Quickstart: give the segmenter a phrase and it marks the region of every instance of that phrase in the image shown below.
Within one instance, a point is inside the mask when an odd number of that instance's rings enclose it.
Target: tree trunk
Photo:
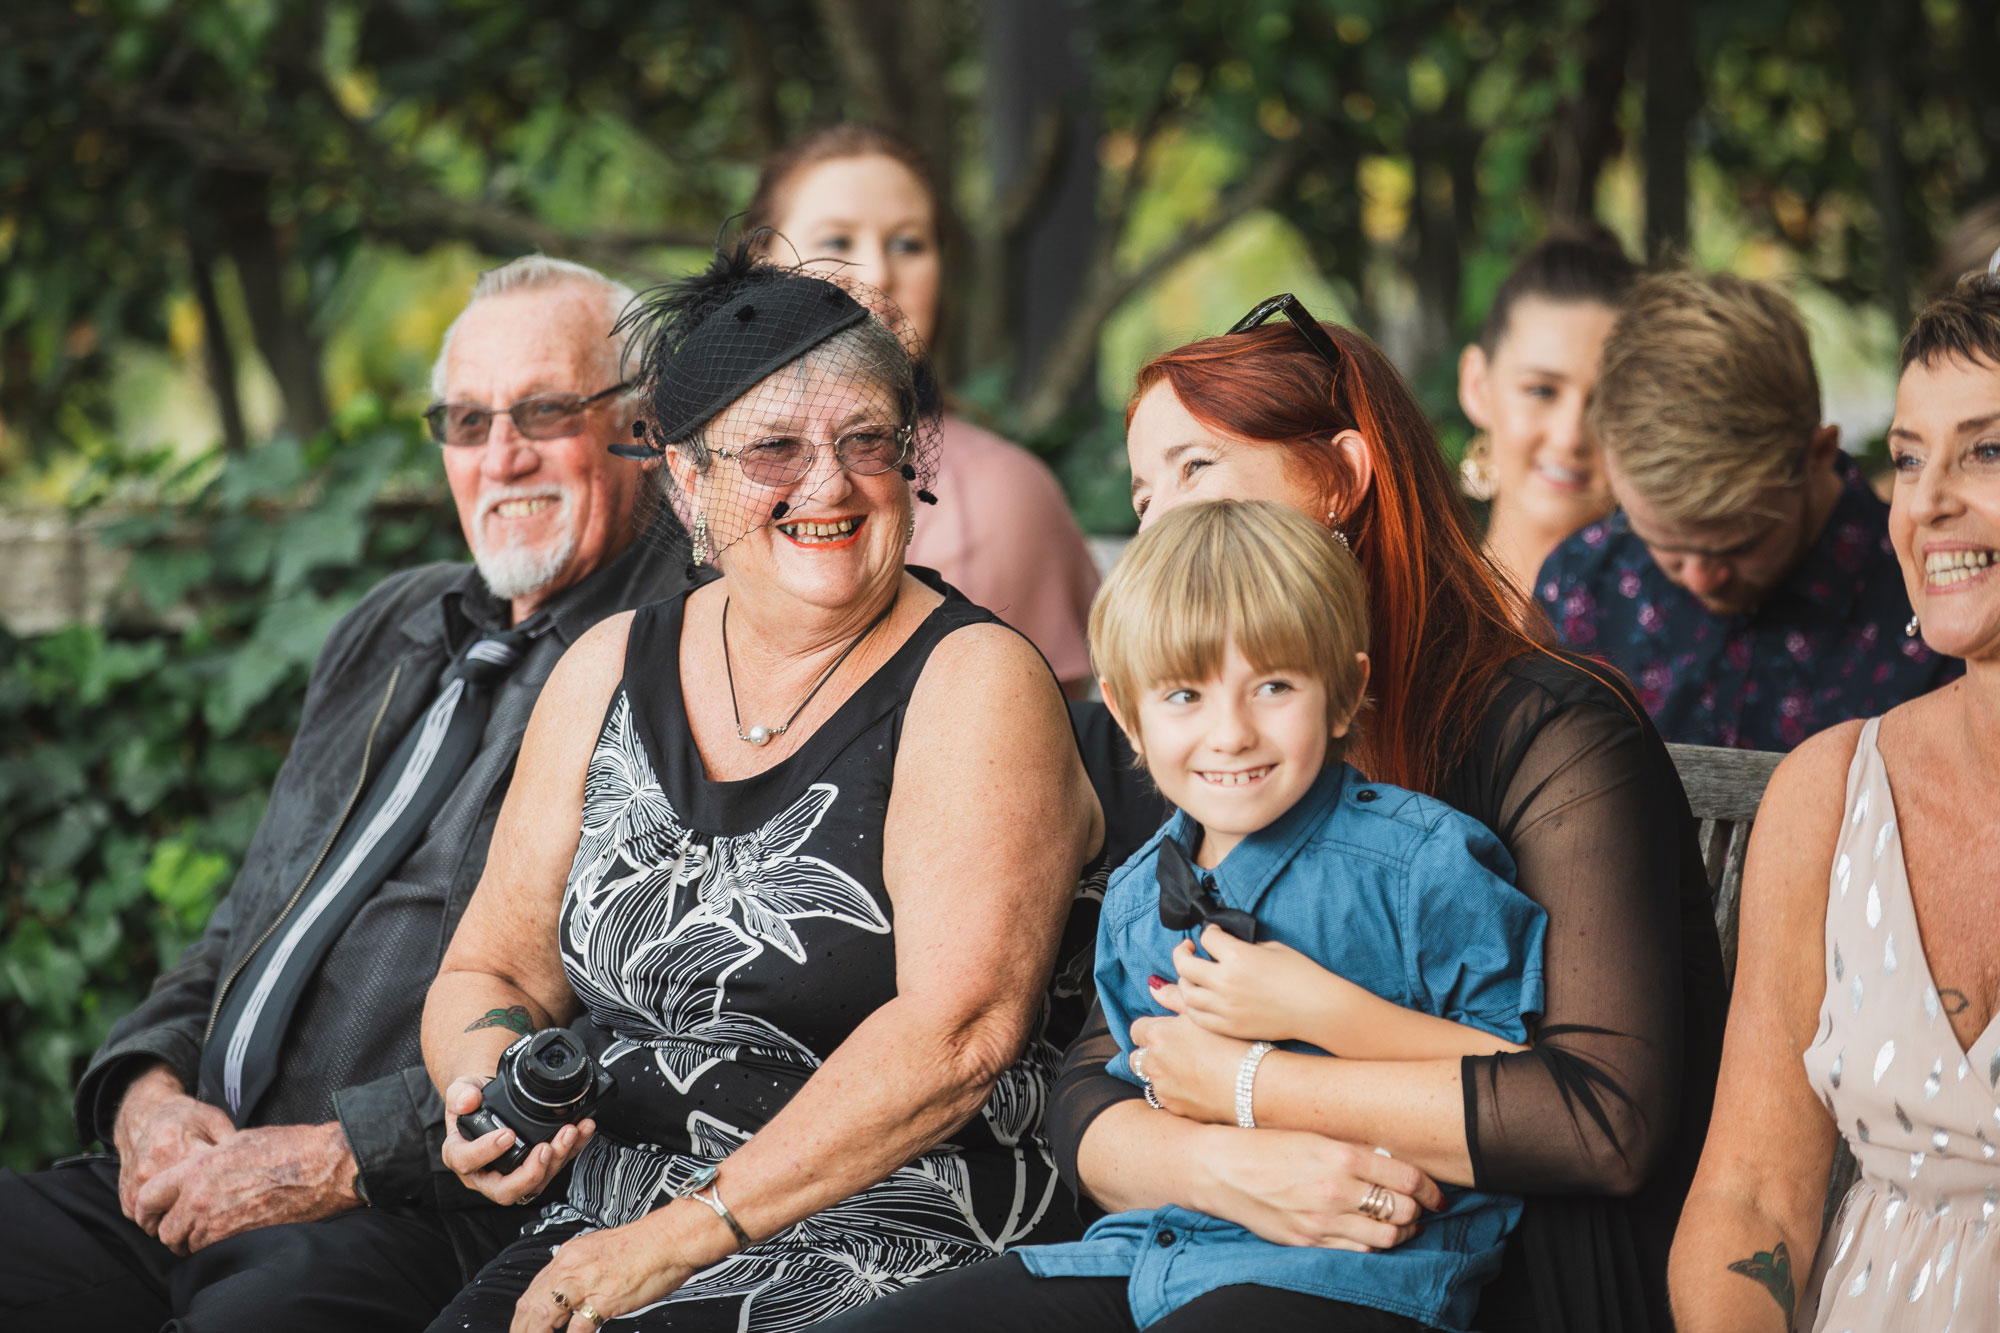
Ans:
[[[1685,248],[1688,238],[1688,147],[1690,123],[1699,101],[1699,84],[1692,51],[1692,0],[1647,0],[1642,21],[1644,86],[1643,142],[1646,249],[1651,257]]]
[[[212,245],[197,234],[191,234],[189,240],[192,283],[203,323],[203,351],[211,391],[216,403],[225,449],[233,455],[247,451],[248,438],[242,414],[236,367],[236,352],[224,321],[214,282],[214,253]]]
[[[1996,96],[1994,71],[2000,68],[2000,0],[1963,0],[1961,24],[1965,39],[1959,54],[1958,83],[1970,102],[1968,130],[1989,144],[2000,141],[2000,96]],[[1977,178],[1967,183],[1969,188],[1961,203],[1980,203],[2000,191],[2000,156],[1986,151],[1980,155],[1981,169]]]
[[[218,172],[210,176],[208,194],[214,205],[222,246],[236,268],[256,344],[279,387],[284,402],[280,429],[301,440],[309,439],[330,423],[321,369],[322,343],[310,326],[312,312],[299,309],[286,290],[289,267],[278,236],[269,219],[268,179],[248,173]]]
[[[1079,346],[1076,337],[1066,337],[1071,309],[1092,278],[1092,256],[1098,252],[1097,220],[1099,123],[1089,68],[1077,46],[1083,34],[1081,11],[1071,0],[1019,0],[987,7],[987,117],[995,199],[1009,201],[1025,190],[1036,192],[1042,206],[995,242],[1001,250],[1000,292],[982,292],[980,300],[997,300],[1013,361],[1013,380],[1018,397],[1036,397],[1035,386],[1051,369],[1072,384],[1063,406],[1089,388],[1095,362],[1095,345]],[[1048,116],[1060,116],[1059,151],[1052,162],[1038,147],[1048,144]],[[1044,191],[1034,177],[1039,170],[1053,170]],[[1037,423],[1053,424],[1045,401]],[[1059,351],[1066,364],[1056,367],[1050,358]]]
[[[1909,265],[1909,228],[1905,199],[1907,167],[1900,136],[1900,103],[1896,68],[1911,27],[1911,0],[1870,0],[1854,31],[1860,42],[1861,93],[1875,159],[1869,172],[1880,231],[1877,248],[1881,290],[1896,330],[1907,329],[1911,315],[1911,283]]]
[[[1617,111],[1624,92],[1634,26],[1630,0],[1601,0],[1583,27],[1584,62],[1580,92],[1552,121],[1540,164],[1544,199],[1553,226],[1575,228],[1595,220],[1595,192],[1603,166],[1618,142]]]
[[[777,99],[779,76],[764,29],[754,14],[746,7],[736,9],[733,15],[736,61],[743,112],[751,131],[751,149],[759,160],[781,147],[784,137],[784,123]]]

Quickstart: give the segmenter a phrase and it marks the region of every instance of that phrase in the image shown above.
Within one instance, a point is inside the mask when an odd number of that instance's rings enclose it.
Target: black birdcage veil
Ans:
[[[810,544],[851,541],[866,521],[893,521],[908,528],[911,502],[929,499],[937,468],[939,423],[922,346],[891,302],[857,283],[755,260],[749,237],[699,275],[643,293],[621,322],[639,344],[641,419],[635,426],[636,445],[615,447],[620,454],[661,460],[650,472],[654,500],[670,505],[687,537],[691,564],[704,564],[752,534],[777,524],[788,539]],[[904,497],[893,515],[878,504],[883,478]],[[874,505],[843,503],[857,488],[875,496]],[[650,521],[647,532],[671,532],[674,525]]]

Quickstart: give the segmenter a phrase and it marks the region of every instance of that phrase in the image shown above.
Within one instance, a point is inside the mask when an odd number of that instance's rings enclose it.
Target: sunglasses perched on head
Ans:
[[[436,403],[423,414],[433,440],[441,444],[458,447],[484,446],[495,418],[504,415],[510,417],[518,434],[531,441],[545,441],[573,436],[582,430],[589,407],[630,387],[629,382],[622,382],[595,394],[552,393],[527,397],[502,410],[479,404],[457,403]]]
[[[1263,324],[1274,316],[1281,314],[1288,319],[1325,363],[1337,373],[1341,364],[1341,351],[1319,323],[1293,294],[1285,293],[1267,299],[1256,306],[1227,330],[1229,335],[1246,332]]]

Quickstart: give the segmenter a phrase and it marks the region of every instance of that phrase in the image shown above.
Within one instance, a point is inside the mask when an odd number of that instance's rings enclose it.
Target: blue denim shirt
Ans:
[[[1524,1019],[1541,1011],[1545,912],[1511,885],[1513,861],[1490,830],[1438,800],[1363,779],[1346,764],[1333,764],[1289,812],[1241,842],[1211,874],[1223,904],[1255,914],[1259,939],[1283,942],[1351,981],[1401,1006],[1464,1023],[1518,1042],[1526,1039]],[[1369,1254],[1273,1244],[1234,1224],[1175,1207],[1119,1213],[1100,1218],[1080,1241],[1015,1251],[1036,1276],[1128,1276],[1132,1316],[1142,1329],[1203,1293],[1248,1282],[1374,1307],[1449,1329],[1467,1328],[1481,1285],[1497,1272],[1504,1241],[1520,1215],[1519,1199],[1447,1187],[1445,1212],[1425,1218],[1422,1233],[1394,1250]],[[1148,974],[1173,975],[1171,952],[1185,934],[1160,923],[1156,867],[1161,840],[1171,836],[1193,853],[1200,830],[1179,812],[1110,879],[1100,918],[1095,979],[1109,1026],[1121,1049],[1108,1068],[1129,1080],[1130,1021],[1163,1012],[1151,999]],[[1286,1043],[1288,1050],[1326,1054],[1304,1043]]]

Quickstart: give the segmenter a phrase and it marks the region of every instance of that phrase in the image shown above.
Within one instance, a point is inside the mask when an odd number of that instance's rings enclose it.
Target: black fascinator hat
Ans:
[[[701,273],[642,292],[618,322],[638,348],[641,420],[634,424],[635,443],[610,446],[621,457],[649,460],[679,445],[706,477],[721,457],[737,464],[741,472],[707,487],[699,502],[682,490],[665,467],[655,470],[654,481],[693,538],[695,565],[804,503],[796,482],[772,482],[769,467],[746,463],[744,451],[787,441],[814,447],[835,443],[853,473],[896,471],[929,503],[938,460],[939,398],[923,347],[892,302],[865,286],[758,258],[760,232],[721,250]],[[787,367],[796,367],[778,397],[786,424],[774,440],[725,446],[708,438],[718,417]],[[854,408],[857,392],[869,408]]]

